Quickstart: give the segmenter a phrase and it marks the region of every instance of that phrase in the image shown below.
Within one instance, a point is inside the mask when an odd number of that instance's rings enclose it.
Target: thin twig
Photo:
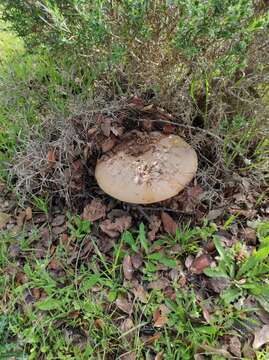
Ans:
[[[223,143],[225,141],[222,139],[217,135],[207,130],[189,125],[185,124],[182,124],[174,122],[167,120],[159,119],[153,120],[155,119],[151,119],[150,121],[155,122],[161,122],[179,127],[181,127],[193,130],[200,131],[206,134],[211,136],[211,137],[215,138],[219,141]],[[142,122],[145,120],[143,119],[137,119],[137,121]]]

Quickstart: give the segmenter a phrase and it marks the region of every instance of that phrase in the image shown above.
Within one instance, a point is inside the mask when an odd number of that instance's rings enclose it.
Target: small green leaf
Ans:
[[[203,270],[203,273],[209,277],[214,277],[229,278],[228,274],[224,271],[218,267],[214,268],[212,268],[208,267]]]
[[[227,255],[226,257],[225,251],[222,245],[219,237],[218,236],[214,236],[213,239],[214,244],[217,250],[219,255],[220,255],[221,259],[226,260],[227,260]]]
[[[83,292],[87,292],[90,289],[98,282],[100,278],[100,274],[94,274],[89,277],[85,279],[81,285],[81,289]]]
[[[131,248],[134,252],[138,252],[138,248],[135,243],[135,241],[132,234],[128,231],[125,231],[123,234],[123,243],[124,243],[130,246]]]
[[[177,264],[176,260],[170,258],[164,257],[160,259],[159,262],[164,265],[171,268],[175,268],[177,265]]]
[[[148,244],[146,240],[144,224],[142,222],[139,226],[139,238],[141,245],[141,246],[145,251],[147,254],[149,249]]]
[[[242,291],[240,288],[232,287],[234,288],[229,288],[226,290],[221,294],[221,298],[223,299],[226,304],[231,304],[229,303],[233,302],[241,295]]]
[[[109,291],[109,292],[107,296],[108,301],[111,303],[117,298],[117,292],[116,290],[113,290]]]
[[[36,307],[40,310],[47,311],[56,310],[54,309],[59,309],[61,306],[61,302],[55,299],[51,298],[47,298],[43,300],[41,300],[35,303]]]
[[[156,266],[151,262],[147,262],[145,265],[145,272],[156,272],[157,270]]]
[[[163,255],[160,253],[152,253],[148,255],[148,259],[150,260],[154,260],[159,261],[162,257]]]

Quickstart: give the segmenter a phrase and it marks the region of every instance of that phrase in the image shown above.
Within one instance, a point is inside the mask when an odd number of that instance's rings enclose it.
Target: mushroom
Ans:
[[[192,179],[196,173],[198,164],[197,157],[195,150],[180,137],[175,135],[165,135],[158,132],[151,132],[153,133],[137,135],[135,140],[131,137],[124,143],[115,147],[110,154],[104,155],[97,163],[95,171],[95,175],[97,182],[102,190],[106,193],[119,200],[130,203],[141,204],[149,204],[165,200],[178,194]]]

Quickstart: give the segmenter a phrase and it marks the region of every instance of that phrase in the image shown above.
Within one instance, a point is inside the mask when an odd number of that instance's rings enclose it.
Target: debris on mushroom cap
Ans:
[[[140,204],[148,204],[165,200],[179,193],[193,178],[197,170],[197,156],[195,150],[181,138],[175,135],[165,135],[158,132],[153,132],[149,134],[136,134],[135,139],[131,137],[123,144],[119,144],[108,155],[104,155],[98,162],[95,171],[95,176],[98,183],[104,192],[119,200],[131,203]]]

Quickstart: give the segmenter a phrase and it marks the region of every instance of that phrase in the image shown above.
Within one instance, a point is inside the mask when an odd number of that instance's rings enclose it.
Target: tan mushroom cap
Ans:
[[[125,149],[116,150],[111,154],[100,159],[97,164],[95,172],[96,179],[101,189],[108,194],[117,199],[126,202],[138,204],[150,204],[168,199],[178,194],[192,179],[196,173],[198,164],[197,157],[195,150],[181,138],[175,135],[171,135],[167,136],[157,132],[150,133],[150,145],[145,152],[139,155],[133,155],[127,142]]]

